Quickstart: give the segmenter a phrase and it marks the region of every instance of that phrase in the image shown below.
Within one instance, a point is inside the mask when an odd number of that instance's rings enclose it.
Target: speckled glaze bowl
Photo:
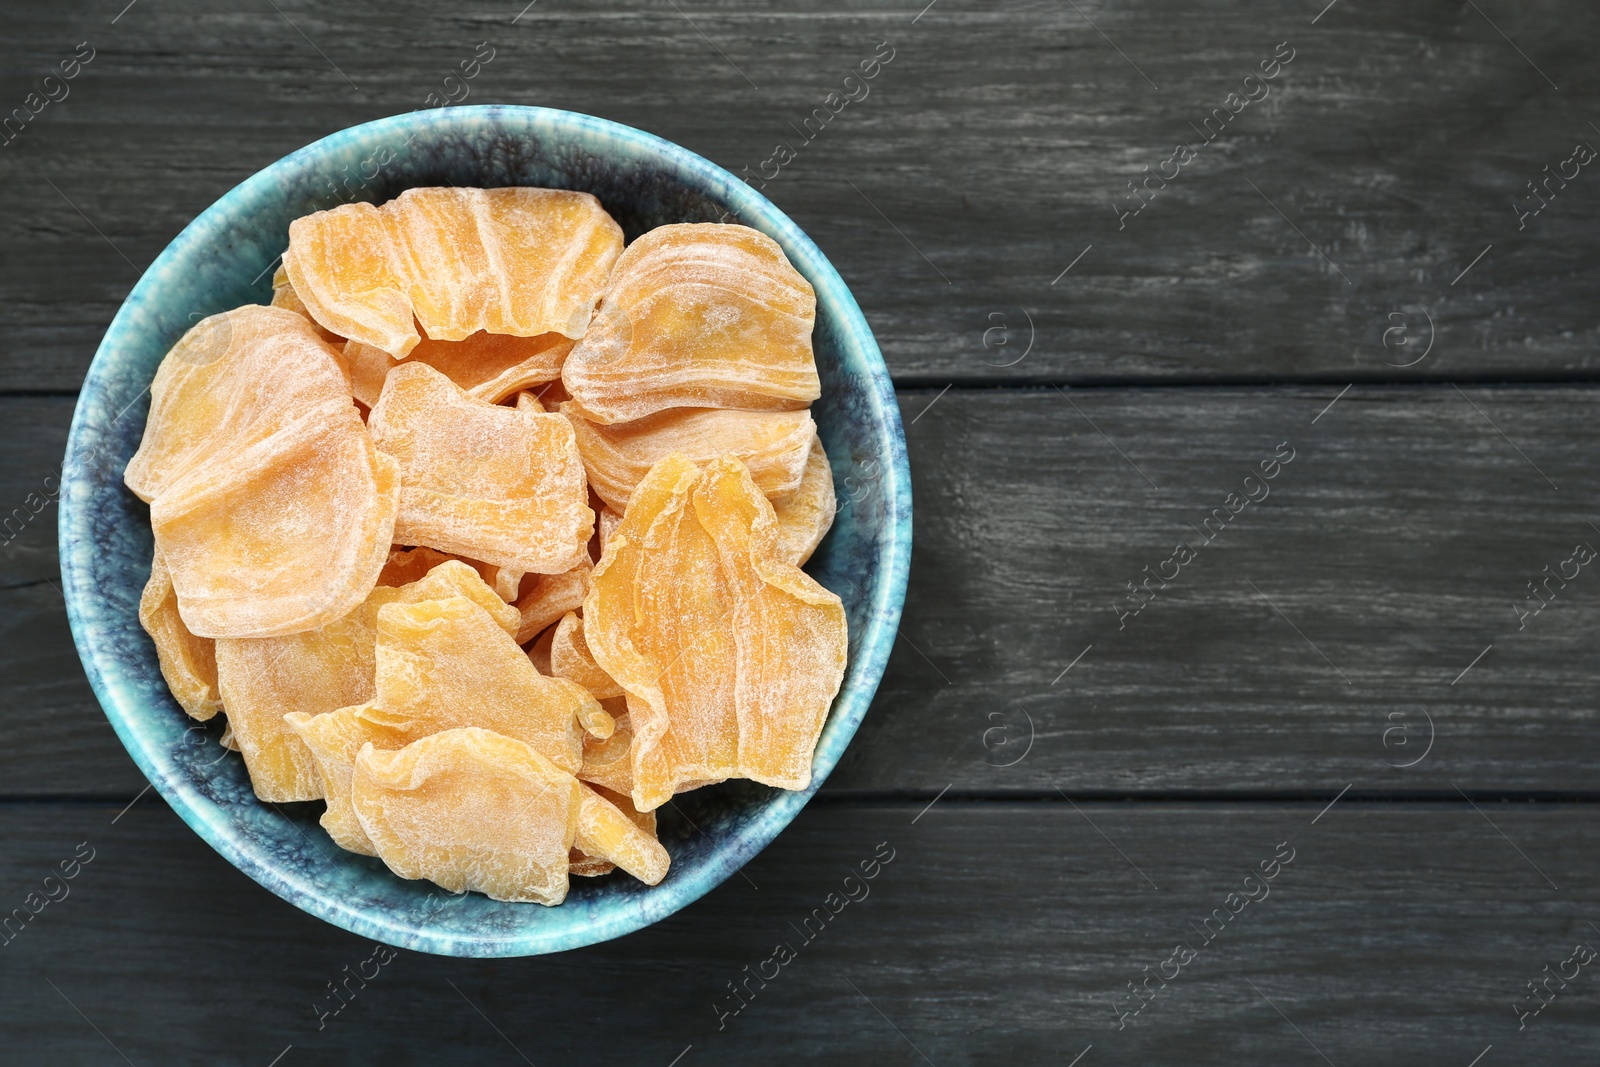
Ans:
[[[201,214],[154,261],[116,314],[84,381],[67,445],[60,502],[60,555],[69,620],[88,677],[117,735],[166,802],[218,852],[269,890],[316,916],[356,933],[403,948],[460,956],[517,956],[565,950],[621,936],[681,909],[736,872],[790,822],[834,767],[867,711],[894,642],[908,575],[911,541],[910,483],[902,429],[888,373],[865,319],[841,278],[812,241],[770,202],[731,174],[673,143],[619,124],[563,111],[515,106],[469,106],[418,112],[369,123],[326,137],[250,177]],[[122,474],[144,431],[150,381],[164,353],[199,318],[243,304],[270,301],[270,278],[294,218],[348,201],[384,202],[408,187],[439,185],[481,186],[532,185],[584,190],[595,194],[632,239],[651,227],[674,222],[727,221],[753,226],[775,239],[817,292],[815,349],[823,396],[813,409],[839,491],[839,518],[806,570],[843,598],[849,620],[849,666],[815,754],[811,787],[795,793],[735,781],[685,794],[660,810],[662,839],[673,859],[668,878],[651,888],[623,874],[577,880],[560,908],[497,902],[475,893],[449,895],[425,882],[400,880],[378,860],[339,850],[318,825],[322,804],[267,805],[254,798],[241,758],[220,747],[221,718],[204,725],[190,721],[167,692],[152,643],[137,623],[138,598],[149,573],[152,543],[147,507],[122,485]]]

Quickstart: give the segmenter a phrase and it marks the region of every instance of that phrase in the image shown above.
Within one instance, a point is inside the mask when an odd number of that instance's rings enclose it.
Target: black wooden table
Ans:
[[[1599,10],[1580,2],[1305,0],[915,0],[887,5],[537,0],[490,4],[51,0],[1,10],[4,211],[0,213],[0,512],[10,512],[0,559],[0,911],[22,905],[64,861],[77,875],[0,953],[0,1059],[9,1064],[593,1063],[1274,1064],[1594,1064],[1600,1041],[1595,675],[1600,417],[1600,208]],[[52,489],[77,388],[102,332],[139,273],[187,221],[245,176],[329,131],[465,94],[467,100],[543,104],[604,116],[668,137],[753,180],[819,242],[859,297],[899,386],[915,481],[917,545],[901,637],[872,711],[835,775],[794,825],[737,876],[685,911],[613,943],[551,957],[481,963],[400,953],[334,1015],[328,988],[372,958],[374,946],[295,910],[226,864],[154,797],[108,727],[74,656],[58,586]],[[796,929],[874,851],[894,857],[858,900],[805,942]],[[730,992],[786,941],[803,946],[775,979]],[[470,82],[447,80],[483,43],[493,54]],[[863,61],[883,56],[872,80],[845,81]]]

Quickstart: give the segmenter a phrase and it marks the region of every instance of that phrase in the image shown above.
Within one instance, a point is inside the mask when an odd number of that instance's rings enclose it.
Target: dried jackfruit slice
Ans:
[[[460,561],[446,560],[420,579],[398,587],[376,586],[359,606],[341,618],[310,631],[268,638],[219,640],[216,652],[219,686],[257,795],[267,801],[311,800],[323,796],[311,754],[283,718],[292,712],[315,717],[374,699],[379,610],[384,606],[461,596],[485,610],[507,637],[520,621],[513,607],[503,603],[472,569]]]
[[[505,603],[515,602],[523,573],[422,547],[407,549],[393,549],[378,579],[377,585],[402,585],[416,580],[444,561],[458,560],[476,571]]]
[[[404,544],[423,545],[514,570],[560,574],[584,561],[593,528],[583,470],[570,423],[560,415],[531,413],[470,398],[432,367],[408,361],[392,369],[368,422],[377,447],[400,462],[402,485],[394,538]]]
[[[627,795],[590,783],[585,783],[585,789],[591,791],[610,803],[650,839],[657,840],[657,820],[654,812],[638,812]],[[573,876],[596,877],[610,873],[618,866],[609,860],[587,855],[575,844],[569,855],[569,874]]]
[[[561,375],[566,388],[592,421],[607,423],[631,421],[667,408],[680,407],[796,410],[821,396],[811,341],[815,312],[815,290],[791,265],[776,241],[749,227],[721,224],[675,224],[653,229],[636,240],[618,259],[603,300],[587,334],[569,355]]]
[[[341,416],[322,425],[306,425],[298,435],[281,435],[191,470],[164,490],[150,506],[151,528],[171,575],[183,621],[195,635],[211,637],[269,637],[309,630],[344,616],[363,600],[374,585],[388,554],[401,492],[399,464],[376,450],[349,399]]]
[[[670,857],[656,838],[654,813],[639,813],[628,799],[617,797],[615,802],[590,786],[583,786],[574,850],[581,857],[582,871],[574,867],[572,874],[605,873],[596,869],[599,863],[618,866],[650,886],[660,884],[670,865]]]
[[[530,660],[541,674],[553,676],[551,661],[551,645],[555,634],[556,626],[550,626],[538,635],[537,639],[528,647],[527,652]]]
[[[460,561],[460,557],[425,547],[403,548],[392,548],[377,582],[378,586],[401,586],[420,579],[438,565],[451,560]]]
[[[151,402],[141,445],[125,469],[124,482],[147,504],[195,466],[209,467],[275,438],[293,438],[310,426],[326,426],[353,410],[338,351],[325,343],[305,317],[281,308],[249,305],[203,319],[187,331],[162,361],[150,386]]]
[[[792,790],[810,783],[812,753],[845,668],[847,625],[841,600],[780,556],[774,510],[737,459],[719,459],[702,468],[676,454],[660,462],[639,485],[596,573],[584,607],[585,639],[597,663],[627,691],[631,725],[632,798],[640,810],[654,810],[685,783],[741,777]]]
[[[326,808],[319,821],[336,844],[349,851],[374,856],[378,853],[357,817],[351,798],[355,761],[363,747],[370,744],[385,750],[403,748],[405,743],[379,728],[363,723],[358,715],[359,705],[314,715],[303,712],[291,712],[283,718],[312,757],[320,779]]]
[[[290,226],[290,246],[283,259],[287,276],[314,319],[335,333],[404,359],[425,335],[440,341],[460,341],[479,331],[523,337],[552,333],[581,338],[622,245],[621,229],[588,193],[532,188],[469,189],[412,188],[381,207],[352,203],[297,219]]]
[[[727,454],[743,461],[760,489],[772,499],[800,488],[809,453],[816,438],[815,425],[807,411],[757,411],[681,408],[668,410],[627,423],[606,425],[583,418],[579,406],[570,402],[562,406],[562,413],[571,419],[591,489],[611,508],[624,513],[633,489],[657,461],[676,451],[701,464]]]
[[[388,604],[378,611],[376,654],[376,696],[358,717],[412,740],[447,729],[469,726],[487,728],[529,744],[558,767],[574,773],[582,766],[582,721],[594,722],[606,713],[586,690],[568,680],[542,676],[515,642],[480,605],[456,597],[408,604]]]
[[[289,281],[284,267],[280,264],[276,270],[272,279],[273,295],[269,306],[293,311],[305,317],[322,339],[333,345],[344,345],[344,339],[323,327],[314,320]]]
[[[803,477],[797,491],[773,500],[778,524],[779,553],[796,567],[806,562],[831,527],[835,517],[837,504],[831,467],[821,442],[817,437],[810,448]]]
[[[155,643],[161,672],[173,696],[188,715],[199,721],[209,720],[223,707],[217,681],[217,670],[214,641],[191,634],[179,615],[176,595],[161,555],[157,549],[152,560],[151,575],[141,595],[139,607],[139,622]]]
[[[381,349],[355,341],[346,341],[343,347],[343,356],[350,374],[351,392],[354,398],[369,410],[377,403],[388,373],[399,362]]]
[[[460,341],[439,341],[424,337],[407,358],[407,362],[424,363],[441,372],[470,396],[497,404],[522,389],[556,379],[573,342],[557,333],[530,337],[477,333]],[[352,389],[358,399],[371,408],[380,393],[384,379],[398,362],[380,349],[351,340],[345,346],[345,357],[352,374]]]
[[[492,575],[485,575],[485,580],[493,587],[502,600],[509,604],[514,604],[519,598],[519,591],[526,572],[509,568],[497,567],[492,569]]]
[[[561,367],[574,342],[558,333],[524,337],[479,332],[459,341],[437,341],[426,337],[411,353],[407,360],[428,364],[448,377],[471,396],[492,403],[498,403],[527,387],[559,379]]]
[[[582,618],[569,611],[554,628],[550,650],[550,672],[553,676],[566,678],[582,686],[598,699],[607,699],[624,696],[624,691],[595,661],[584,638]]]
[[[311,318],[335,334],[379,348],[399,358],[419,341],[408,296],[409,280],[398,269],[388,215],[369,203],[350,203],[294,220],[289,226],[290,242],[282,260],[286,275]]]
[[[566,613],[580,609],[588,593],[594,567],[587,554],[573,569],[559,574],[530,575],[527,580],[535,580],[533,587],[522,594],[516,605],[520,613],[521,622],[517,635],[518,642],[525,644],[558,621]]]
[[[631,751],[633,735],[631,719],[626,710],[626,701],[619,699],[605,701],[614,720],[614,731],[606,738],[586,736],[583,743],[583,761],[577,776],[583,781],[631,797],[633,786]]]
[[[393,872],[403,878],[426,878],[453,892],[476,890],[498,900],[558,905],[567,893],[569,854],[578,830],[583,799],[580,783],[525,744],[484,729],[462,728],[431,735],[394,752],[364,747],[356,758],[351,801],[361,824],[380,857]]]
[[[597,537],[599,544],[599,555],[603,558],[604,550],[616,528],[621,524],[622,514],[607,507],[597,513]]]

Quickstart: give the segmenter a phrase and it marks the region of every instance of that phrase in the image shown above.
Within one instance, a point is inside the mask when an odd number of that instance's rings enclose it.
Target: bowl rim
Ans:
[[[65,604],[74,642],[95,697],[135,763],[173,811],[213,849],[262,886],[303,910],[353,933],[402,948],[454,956],[503,957],[562,951],[604,941],[652,924],[703,896],[754,857],[786,827],[831,773],[870,706],[898,633],[911,557],[911,486],[904,434],[891,379],[870,327],[843,278],[811,238],[772,202],[734,174],[674,142],[621,123],[577,112],[522,105],[480,104],[407,112],[341,129],[282,157],[235,185],[188,223],[144,271],[115,314],[87,370],[75,406],[60,478],[58,543]],[[200,809],[216,803],[163,771],[136,722],[142,702],[126,665],[100,642],[98,620],[109,614],[91,579],[94,472],[80,464],[85,442],[111,429],[93,424],[93,396],[107,388],[124,337],[137,335],[136,308],[159,291],[161,273],[174,260],[215,240],[210,222],[262,194],[270,194],[274,183],[350,143],[393,134],[452,134],[482,123],[505,125],[508,120],[573,138],[603,135],[676,173],[685,183],[729,204],[729,213],[777,240],[837,320],[841,349],[855,349],[868,375],[867,408],[890,453],[880,472],[885,510],[864,631],[827,719],[832,741],[806,790],[778,792],[681,877],[630,899],[629,907],[597,910],[575,925],[480,934],[445,932],[387,919],[373,908],[348,904],[277,861],[239,832],[236,825]]]

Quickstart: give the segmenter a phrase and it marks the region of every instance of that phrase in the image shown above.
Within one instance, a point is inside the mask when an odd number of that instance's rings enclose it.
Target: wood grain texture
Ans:
[[[481,40],[497,50],[466,101],[542,104],[602,115],[666,136],[735,171],[757,175],[780,141],[798,153],[763,190],[814,237],[852,286],[901,382],[1384,379],[1422,349],[1382,343],[1400,312],[1415,343],[1431,317],[1437,344],[1407,377],[1592,376],[1599,370],[1593,248],[1600,233],[1600,180],[1583,171],[1521,229],[1512,203],[1587,138],[1600,93],[1586,44],[1600,29],[1600,11],[1574,4],[1337,5],[1312,25],[1313,5],[1297,2],[953,5],[922,6],[739,4],[569,6],[508,4],[265,5],[243,9],[206,0],[137,5],[112,25],[101,4],[67,3],[18,8],[0,45],[0,100],[13,107],[83,39],[98,51],[61,103],[49,104],[0,155],[10,208],[0,218],[0,389],[75,389],[105,325],[140,272],[181,227],[239,180],[311,140],[360,121],[420,107]],[[1260,103],[1249,105],[1120,230],[1116,199],[1171,155],[1284,40],[1295,54]],[[882,41],[894,52],[869,89],[808,141],[796,130]],[[1490,244],[1494,248],[1457,284],[1451,282]]]
[[[82,841],[96,856],[19,934],[0,933],[1,1059],[56,1064],[738,1063],[1135,1064],[1251,1063],[1590,1064],[1600,1039],[1600,978],[1587,966],[1535,1017],[1527,985],[1599,935],[1592,646],[1600,620],[1600,571],[1586,564],[1533,616],[1528,586],[1600,537],[1592,443],[1600,362],[1600,177],[1583,170],[1520,229],[1515,204],[1581,141],[1600,145],[1593,5],[1442,0],[1388,6],[1344,0],[822,2],[348,4],[75,1],[8,7],[0,47],[0,117],[86,39],[96,57],[0,154],[0,576],[0,911],[27,907]],[[916,495],[916,550],[902,633],[872,711],[819,798],[743,872],[685,911],[619,941],[553,957],[480,963],[402,953],[334,1016],[329,985],[358,970],[374,946],[301,913],[228,866],[151,794],[122,749],[82,677],[57,587],[53,488],[76,390],[105,326],[141,272],[186,223],[240,180],[328,132],[426,105],[481,41],[496,48],[467,99],[564,107],[633,124],[752,175],[782,141],[799,152],[762,190],[817,240],[853,288],[901,388]],[[1295,55],[1272,84],[1119,230],[1117,202],[1233,93],[1282,41]],[[795,129],[883,41],[895,50],[869,91],[809,140]],[[1198,926],[1283,842],[1295,859],[1211,944]],[[883,841],[896,858],[810,942],[797,929]],[[800,951],[736,1016],[730,991],[782,941]],[[1131,983],[1157,972],[1181,939],[1200,951],[1137,1017]],[[1180,540],[1199,547],[1134,616],[1126,584],[1164,570]],[[840,471],[842,507],[875,472]],[[1264,482],[1260,466],[1286,442],[1295,457]]]
[[[1514,606],[1534,604],[1526,584],[1561,566],[1580,541],[1600,548],[1600,485],[1588,449],[1600,394],[1592,385],[1493,387],[1415,386],[1340,390],[1328,388],[905,392],[917,507],[916,549],[902,635],[872,711],[827,788],[855,795],[957,792],[1289,793],[1356,787],[1370,793],[1536,792],[1593,794],[1596,751],[1591,649],[1600,626],[1600,572],[1587,565],[1566,586],[1548,585],[1550,605],[1521,623]],[[0,554],[12,700],[0,708],[1,730],[25,743],[0,747],[0,773],[8,794],[123,796],[142,785],[82,680],[54,585],[53,505]],[[0,445],[16,460],[0,478],[0,501],[21,500],[58,456],[71,402],[63,398],[0,399]],[[1164,571],[1181,541],[1197,555],[1134,616],[1126,584]],[[1271,494],[1230,517],[1226,500],[1283,447],[1294,457],[1251,492]],[[843,507],[872,472],[854,469],[837,479]],[[59,754],[41,761],[34,740]]]
[[[1600,1035],[1600,976],[1585,968],[1519,1033],[1515,1006],[1547,963],[1559,967],[1577,943],[1598,944],[1593,891],[1600,860],[1577,839],[1593,830],[1592,812],[1567,806],[1367,805],[1232,805],[964,804],[945,801],[918,816],[922,805],[814,806],[744,871],[686,910],[620,941],[549,957],[484,963],[402,953],[374,976],[373,945],[311,918],[261,889],[208,849],[164,805],[142,802],[112,825],[118,805],[3,805],[8,845],[0,859],[0,905],[18,907],[84,841],[95,856],[1,952],[8,1054],[18,1062],[119,1063],[111,1043],[134,1064],[267,1064],[292,1045],[281,1064],[508,1063],[673,1063],[920,1063],[960,1065],[1068,1062],[1092,1042],[1085,1064],[1322,1063],[1394,1063],[1463,1067],[1492,1043],[1492,1063],[1586,1063]],[[1120,1031],[1117,1013],[1136,1004],[1126,985],[1156,971],[1182,941],[1198,954]],[[735,1016],[728,985],[758,971],[782,941],[796,952]],[[1248,906],[1226,899],[1275,855],[1293,856]],[[347,967],[372,979],[317,1028]],[[875,854],[893,857],[865,887],[844,877]],[[1202,919],[1242,907],[1226,924],[1213,917],[1207,944]]]

